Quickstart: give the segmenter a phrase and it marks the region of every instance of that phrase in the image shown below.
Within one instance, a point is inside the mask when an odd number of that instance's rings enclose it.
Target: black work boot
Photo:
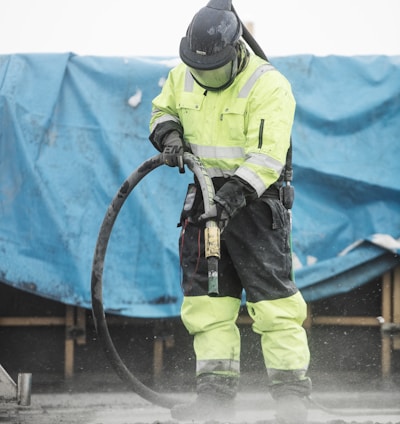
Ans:
[[[307,422],[308,411],[305,402],[304,398],[296,395],[291,394],[289,395],[283,396],[277,399],[277,404],[276,413],[277,423],[282,424],[306,424]]]
[[[193,402],[175,405],[171,410],[171,415],[174,419],[186,421],[227,421],[230,419],[234,418],[234,399],[222,398],[216,396],[200,393]]]
[[[211,373],[198,375],[196,380],[197,390],[197,397],[194,401],[187,404],[175,405],[171,410],[171,416],[178,420],[208,421],[213,420],[226,421],[233,418],[235,414],[234,409],[234,401],[238,387],[238,377],[229,377]]]

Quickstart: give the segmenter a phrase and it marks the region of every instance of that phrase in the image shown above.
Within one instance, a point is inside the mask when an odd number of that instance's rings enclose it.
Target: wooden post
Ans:
[[[153,352],[153,372],[154,378],[156,381],[161,377],[163,369],[163,355],[164,347],[163,338],[161,337],[155,337],[154,341]]]
[[[393,322],[398,325],[400,325],[400,266],[393,271]],[[400,334],[394,334],[393,337],[393,349],[398,350],[400,349]]]
[[[391,323],[392,299],[392,289],[392,273],[389,271],[384,274],[382,280],[382,316],[385,323]],[[390,336],[382,334],[381,340],[382,344],[381,353],[381,357],[382,377],[386,378],[390,376],[391,372],[391,340]]]
[[[312,307],[311,303],[307,303],[307,316],[303,324],[303,326],[307,331],[307,332],[311,331],[313,321],[312,312]]]
[[[77,336],[76,341],[78,345],[82,345],[86,344],[86,309],[77,307],[76,314],[76,327],[80,334]]]
[[[64,374],[66,379],[72,378],[74,373],[74,343],[75,341],[71,334],[74,327],[74,307],[66,304],[65,319],[65,355]]]

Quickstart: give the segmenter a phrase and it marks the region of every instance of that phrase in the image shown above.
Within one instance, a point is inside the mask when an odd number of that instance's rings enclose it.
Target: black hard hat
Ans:
[[[235,14],[231,9],[232,0],[211,0],[206,6],[199,10],[194,17],[187,30],[186,36],[181,40],[180,47],[180,56],[183,62],[190,67],[201,70],[210,70],[218,68],[225,65],[236,58],[237,52],[235,47],[242,34],[242,29],[241,24]]]

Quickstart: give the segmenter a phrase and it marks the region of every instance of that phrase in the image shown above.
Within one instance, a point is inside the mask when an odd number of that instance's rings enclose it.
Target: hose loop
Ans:
[[[143,178],[164,163],[161,153],[143,162],[122,184],[109,205],[100,228],[93,257],[91,279],[91,288],[92,310],[95,327],[99,340],[103,346],[106,356],[117,374],[127,385],[133,391],[143,398],[156,405],[170,409],[177,404],[177,400],[154,391],[140,381],[125,365],[117,351],[110,335],[106,319],[103,303],[103,276],[104,264],[108,245],[114,224],[123,205],[132,191]],[[200,161],[193,155],[189,153],[184,153],[184,162],[196,176],[200,184],[204,201],[205,211],[208,211],[213,203],[214,191],[211,179]],[[215,221],[208,221],[207,226],[216,226]]]

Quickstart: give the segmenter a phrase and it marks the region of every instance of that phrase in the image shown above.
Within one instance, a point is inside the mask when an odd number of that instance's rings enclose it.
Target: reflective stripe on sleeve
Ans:
[[[256,172],[249,168],[242,166],[234,173],[242,179],[247,182],[256,190],[257,194],[259,197],[263,194],[267,187],[263,181]]]
[[[275,171],[279,174],[280,174],[282,170],[284,165],[282,163],[275,159],[270,156],[268,156],[264,154],[256,154],[254,153],[249,155],[249,156],[246,160],[247,163],[251,163],[262,167],[271,169]]]
[[[155,128],[156,126],[164,122],[170,121],[174,121],[175,122],[180,123],[179,119],[176,116],[168,114],[162,114],[157,118],[153,119],[155,120],[150,122],[152,122],[151,129],[151,133]],[[154,109],[152,112],[152,117],[158,114],[158,113],[162,113],[162,111],[157,109]]]
[[[269,156],[262,154],[252,153],[246,160],[243,165],[240,166],[234,174],[238,176],[249,183],[256,191],[259,197],[268,187],[260,176],[258,171],[257,172],[251,168],[251,165],[255,165],[258,169],[258,170],[263,169],[274,172],[279,176],[283,169],[284,165],[277,160]]]

